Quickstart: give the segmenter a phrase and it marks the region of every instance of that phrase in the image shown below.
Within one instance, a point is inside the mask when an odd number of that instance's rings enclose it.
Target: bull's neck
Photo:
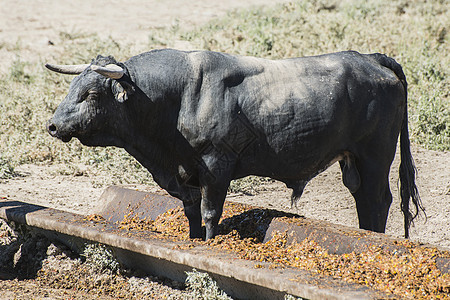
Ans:
[[[155,181],[162,187],[166,189],[170,182],[176,175],[176,162],[170,159],[170,154],[164,151],[165,149],[156,141],[142,137],[134,137],[132,141],[126,142],[125,148],[127,152],[140,162],[152,175]]]
[[[178,166],[185,164],[183,163],[188,157],[190,152],[188,143],[177,129],[177,123],[180,100],[176,98],[183,93],[178,92],[172,87],[168,86],[166,91],[160,88],[156,91],[155,87],[144,85],[135,95],[128,100],[127,106],[128,132],[121,134],[124,138],[124,148],[146,168],[150,171],[155,181],[162,187],[167,189],[169,185],[173,183],[178,172]]]

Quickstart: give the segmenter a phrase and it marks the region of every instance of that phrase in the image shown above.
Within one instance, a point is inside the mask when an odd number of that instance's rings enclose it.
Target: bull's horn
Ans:
[[[104,67],[103,67],[95,65],[91,65],[91,69],[96,72],[106,77],[108,77],[114,79],[120,79],[124,74],[124,69],[119,66],[114,64],[110,64]]]
[[[64,74],[77,75],[82,73],[85,69],[89,67],[89,64],[73,65],[61,65],[45,64],[45,67],[53,71]]]

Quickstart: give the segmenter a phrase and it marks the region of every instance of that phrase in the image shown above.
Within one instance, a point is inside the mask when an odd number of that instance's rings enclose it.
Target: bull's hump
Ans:
[[[260,58],[235,55],[224,53],[208,51],[197,51],[195,52],[189,52],[188,58],[192,69],[197,71],[197,75],[201,71],[203,75],[209,76],[214,76],[216,80],[218,80],[239,74],[239,75],[250,76],[264,72],[264,66],[272,61]]]

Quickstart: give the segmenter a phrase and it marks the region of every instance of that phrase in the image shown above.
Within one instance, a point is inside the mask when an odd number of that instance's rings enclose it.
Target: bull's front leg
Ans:
[[[218,224],[223,211],[223,207],[229,185],[230,184],[232,171],[236,161],[236,155],[223,149],[218,148],[211,144],[211,145],[204,150],[201,163],[199,164],[200,170],[200,182],[201,198],[202,198],[200,207],[202,218],[205,224],[206,230],[206,240],[214,237],[218,232]]]
[[[183,202],[184,206],[184,211],[189,223],[189,235],[191,239],[199,238],[203,238],[202,222],[201,209],[200,210],[201,199],[198,199],[198,201],[192,202]]]
[[[236,163],[237,157],[236,153],[227,149],[217,146],[211,143],[201,151],[202,155],[198,163],[199,173],[199,180],[201,195],[201,202],[200,207],[201,215],[206,227],[206,240],[214,237],[218,232],[218,224],[223,211],[223,207],[229,185],[232,178],[233,169]]]
[[[206,185],[201,188],[202,195],[201,206],[201,213],[206,229],[206,240],[216,237],[215,236],[218,232],[218,224],[223,211],[223,208],[229,182],[219,185]]]

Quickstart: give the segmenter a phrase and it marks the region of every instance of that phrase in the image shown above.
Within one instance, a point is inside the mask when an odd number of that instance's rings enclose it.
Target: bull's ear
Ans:
[[[114,96],[117,101],[122,103],[128,100],[130,95],[134,93],[134,87],[125,81],[113,81],[112,86],[112,91]]]

